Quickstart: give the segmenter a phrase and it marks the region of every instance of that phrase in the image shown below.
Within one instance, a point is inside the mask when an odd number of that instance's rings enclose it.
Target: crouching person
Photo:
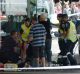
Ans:
[[[16,48],[18,45],[16,41],[17,36],[17,32],[13,31],[12,31],[9,36],[3,37],[3,42],[5,43],[3,43],[1,48],[2,50],[1,49],[2,53],[5,53],[1,55],[3,55],[2,58],[3,59],[5,59],[2,61],[6,60],[6,61],[2,63],[7,63],[9,61],[13,63],[17,63],[19,59],[19,55],[15,52]]]
[[[59,43],[59,46],[61,51],[59,55],[61,55],[62,56],[62,58],[64,58],[62,59],[63,61],[62,61],[63,63],[62,63],[63,65],[77,65],[77,61],[75,59],[73,55],[73,49],[74,49],[75,44],[77,40],[77,36],[76,36],[76,29],[74,23],[72,21],[68,21],[68,17],[67,14],[62,14],[62,19],[60,23],[60,26],[59,26],[59,32],[61,36],[60,37],[58,43]],[[63,59],[66,59],[66,60],[63,60]],[[64,61],[64,62],[63,62]],[[66,62],[66,63],[65,62]],[[65,64],[64,63],[65,63]]]

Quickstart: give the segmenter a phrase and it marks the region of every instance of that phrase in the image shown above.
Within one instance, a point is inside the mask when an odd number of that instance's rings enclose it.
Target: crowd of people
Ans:
[[[71,2],[70,4],[68,0],[67,2],[64,2],[63,9],[63,13],[68,15],[76,13],[79,13],[80,11],[80,2]],[[55,6],[55,10],[54,10],[56,14],[58,14],[62,13],[62,6],[60,2],[58,3],[56,3]],[[74,19],[78,18],[76,19],[80,18],[80,14],[78,15],[73,16],[73,18],[76,18]]]
[[[10,35],[8,36],[2,37],[1,55],[0,60],[1,62],[5,63],[9,61],[10,62],[16,63],[20,65],[19,66],[25,65],[26,61],[30,66],[35,67],[46,66],[50,66],[51,62],[51,40],[52,40],[50,32],[51,28],[51,24],[49,19],[45,19],[47,18],[43,15],[45,14],[42,14],[38,16],[38,20],[36,17],[33,17],[30,19],[27,17],[26,16],[21,24],[20,30],[18,31],[17,32],[16,27],[13,26],[14,24],[12,16],[11,17],[9,21],[3,25],[2,26],[2,31],[3,29],[6,33],[10,33]]]
[[[16,63],[20,66],[18,67],[23,67],[27,62],[28,66],[35,67],[42,67],[51,66],[52,64],[51,56],[52,56],[51,48],[52,38],[50,31],[52,28],[52,24],[51,24],[49,19],[47,18],[45,18],[44,14],[42,14],[38,16],[38,19],[37,19],[34,17],[31,18],[31,21],[28,17],[24,18],[23,22],[21,24],[20,30],[18,31],[17,32],[15,28],[13,28],[12,23],[11,17],[7,23],[5,28],[3,24],[2,30],[3,28],[3,30],[8,33],[9,31],[10,35],[8,36],[2,37],[2,45],[0,51],[1,55],[0,53],[0,62],[7,63],[7,62]],[[74,55],[73,53],[73,49],[77,41],[76,29],[75,25],[72,20],[68,20],[68,15],[66,14],[59,14],[58,13],[57,18],[59,21],[59,26],[58,24],[59,31],[58,29],[59,35],[58,42],[60,50],[60,52],[58,56],[58,59],[56,64],[65,65],[77,65],[77,61],[75,59],[73,55]]]
[[[37,17],[39,18],[37,18],[33,16],[30,20],[30,18],[26,16],[21,23],[17,23],[20,24],[19,30],[16,23],[15,25],[14,21],[13,23],[13,19],[12,15],[11,18],[10,16],[8,22],[3,24],[1,28],[3,28],[1,29],[5,31],[3,32],[10,33],[10,35],[3,37],[2,38],[2,43],[0,51],[0,62],[5,63],[3,64],[10,62],[10,63],[14,63],[18,64],[19,67],[24,67],[27,62],[27,64],[28,67],[50,67],[52,63],[51,57],[52,55],[51,49],[52,37],[50,32],[52,28],[52,24],[48,18],[43,14],[42,14]],[[80,4],[78,3],[73,3],[70,5],[67,3],[65,3],[63,12],[64,14],[60,13],[62,12],[60,4],[56,4],[56,11],[54,11],[58,14],[57,17],[58,21],[59,19],[58,29],[59,27],[58,32],[59,32],[58,45],[59,43],[60,52],[58,57],[57,64],[62,65],[77,65],[77,61],[75,59],[73,55],[74,55],[73,53],[73,49],[77,41],[76,28],[75,23],[70,19],[68,19],[68,15],[74,13],[76,13],[80,11]],[[80,16],[75,16],[76,19],[80,18]],[[75,17],[70,17],[73,18]]]

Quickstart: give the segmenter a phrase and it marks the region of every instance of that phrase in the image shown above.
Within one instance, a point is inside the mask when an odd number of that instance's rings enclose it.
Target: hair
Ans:
[[[40,16],[42,15],[38,15],[38,22],[40,20]]]
[[[67,14],[63,14],[63,18],[68,18],[68,15]]]
[[[32,22],[32,20],[37,21],[37,18],[36,17],[32,17],[31,20]]]
[[[57,17],[62,17],[62,14],[58,14]]]
[[[8,20],[14,20],[14,16],[13,15],[9,15],[8,18]]]
[[[29,19],[28,17],[24,19],[24,22],[29,21],[30,21],[30,17]]]

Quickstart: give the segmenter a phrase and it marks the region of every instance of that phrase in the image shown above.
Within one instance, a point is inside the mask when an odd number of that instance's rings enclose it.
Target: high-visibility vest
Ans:
[[[69,21],[70,25],[69,31],[67,36],[66,39],[71,40],[73,42],[75,42],[77,39],[77,34],[76,36],[77,33],[75,25],[72,21]],[[63,30],[59,29],[60,33],[63,33]],[[63,35],[62,38],[64,38]]]
[[[28,41],[28,36],[30,32],[31,26],[30,27],[26,27],[26,25],[24,24],[22,24],[21,28],[23,31],[22,37],[23,41]]]

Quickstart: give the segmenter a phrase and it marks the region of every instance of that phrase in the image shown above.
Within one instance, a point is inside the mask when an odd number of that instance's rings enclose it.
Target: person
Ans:
[[[78,8],[78,12],[80,12],[80,1],[77,6]],[[78,16],[78,19],[80,19],[80,13]]]
[[[68,15],[67,14],[63,14],[62,18],[62,22],[60,23],[59,32],[61,36],[60,35],[59,43],[60,51],[61,49],[60,55],[62,55],[65,60],[66,58],[66,61],[62,64],[65,65],[70,65],[68,64],[72,65],[76,65],[77,63],[77,62],[73,56],[73,49],[77,40],[76,31],[76,29],[74,23],[72,21],[68,21]],[[69,62],[67,61],[69,60]],[[68,60],[67,59],[68,57]]]
[[[39,18],[39,22],[41,25],[42,23],[45,28],[47,33],[46,36],[45,48],[45,52],[47,61],[48,66],[52,65],[51,64],[51,57],[52,53],[51,48],[52,39],[50,31],[52,28],[51,24],[49,19],[46,18],[44,14],[41,14]],[[47,20],[46,21],[46,19],[47,19]]]
[[[68,65],[68,62],[66,62],[67,60],[67,57],[63,58],[63,55],[61,54],[62,52],[62,48],[64,51],[63,47],[64,49],[63,45],[64,47],[63,43],[64,45],[63,39],[60,37],[61,35],[60,31],[59,33],[60,27],[62,25],[60,25],[62,21],[63,17],[63,14],[58,14],[57,16],[58,22],[59,20],[58,27],[58,36],[57,34],[58,38],[58,43],[60,51],[59,55],[58,56],[57,62],[60,66],[63,65]],[[64,58],[66,61],[65,62],[67,63],[63,63],[64,59],[63,61]]]
[[[31,42],[33,49],[33,67],[38,67],[43,66],[44,68],[45,64],[45,44],[46,32],[45,28],[42,24],[38,23],[37,22],[35,18],[33,18],[32,21],[33,25],[34,24],[31,29],[30,32],[29,37],[29,41],[33,41]],[[41,59],[41,64],[39,63],[40,61]]]
[[[63,9],[63,13],[69,15],[71,14],[71,9],[68,2],[66,3],[65,4],[65,8]]]
[[[62,13],[62,7],[60,3],[61,2],[57,3],[56,4],[55,9],[55,13],[58,14]]]
[[[25,17],[24,22],[21,26],[21,31],[20,29],[22,42],[21,54],[21,58],[22,62],[25,62],[26,60],[27,55],[26,54],[27,49],[29,44],[28,40],[28,36],[30,32],[31,27],[30,23],[30,19],[28,18],[26,18]]]
[[[80,34],[80,21],[78,21],[77,25],[78,23],[77,30],[77,34]],[[80,36],[78,36],[79,48],[79,56],[80,54]]]
[[[18,32],[12,31],[9,36],[2,37],[3,44],[2,42],[1,51],[0,49],[2,56],[0,56],[0,60],[4,61],[2,62],[5,63],[9,61],[14,62],[12,63],[17,63],[19,59],[19,55],[15,52],[16,48],[18,45],[16,41],[17,33]],[[2,53],[3,53],[3,54],[2,55]],[[4,58],[1,58],[2,57]]]
[[[72,2],[71,5],[71,14],[74,14],[79,12],[79,10],[76,4],[78,4],[76,2]],[[77,22],[76,22],[78,18],[78,15],[75,15],[70,17],[75,24],[75,26]]]
[[[15,31],[14,25],[15,27],[14,19],[13,15],[9,15],[11,16],[8,16],[8,22],[5,22],[1,27],[2,30],[7,33],[12,33],[10,32]]]

